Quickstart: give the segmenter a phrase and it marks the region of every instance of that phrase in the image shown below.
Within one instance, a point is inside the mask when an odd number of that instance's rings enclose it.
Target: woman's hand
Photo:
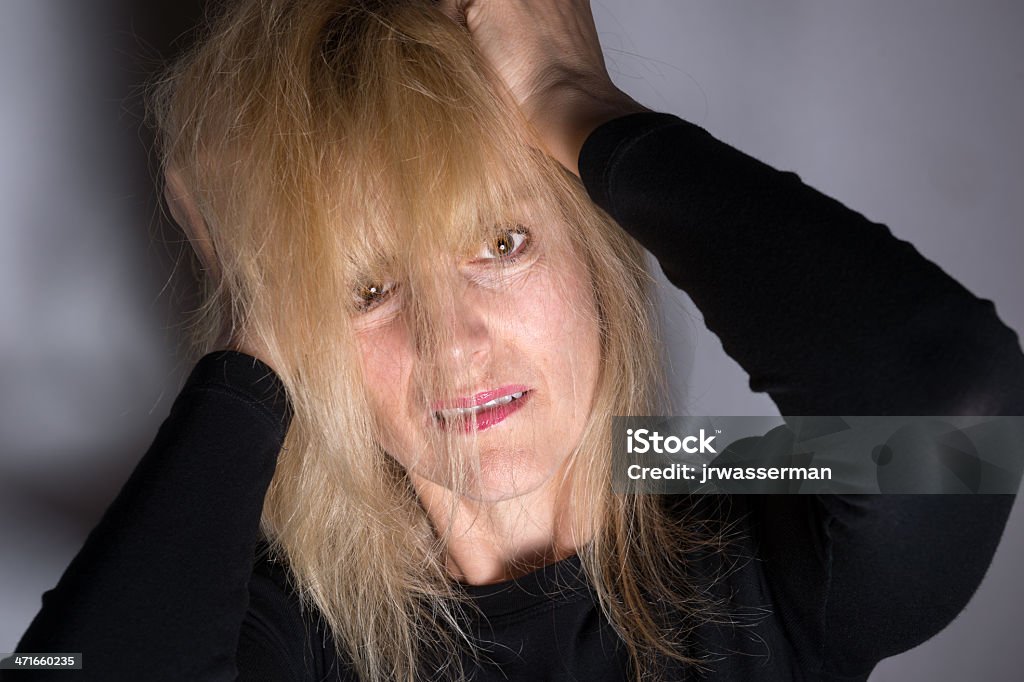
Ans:
[[[591,10],[589,0],[441,0],[441,5],[450,16],[466,24],[476,44],[494,71],[501,77],[515,101],[538,132],[546,150],[569,170],[578,175],[578,155],[587,136],[602,123],[626,114],[646,110],[613,84],[606,68]]]

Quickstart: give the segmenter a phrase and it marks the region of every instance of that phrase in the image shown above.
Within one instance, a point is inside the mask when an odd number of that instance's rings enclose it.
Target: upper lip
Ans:
[[[460,397],[449,400],[443,400],[437,401],[432,404],[432,410],[436,412],[438,411],[459,408],[466,408],[478,406],[499,398],[516,393],[524,392],[528,390],[525,386],[519,385],[508,385],[498,388],[479,392],[471,396]]]

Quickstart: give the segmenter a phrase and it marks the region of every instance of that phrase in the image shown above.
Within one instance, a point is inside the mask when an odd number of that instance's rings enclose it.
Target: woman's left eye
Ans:
[[[476,255],[475,260],[514,260],[527,245],[530,238],[528,230],[520,225],[516,227],[502,231],[487,241]]]

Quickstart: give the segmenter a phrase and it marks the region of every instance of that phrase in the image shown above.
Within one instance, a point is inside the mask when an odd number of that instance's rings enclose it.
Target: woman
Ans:
[[[690,294],[727,350],[786,414],[1015,414],[1024,408],[1024,355],[991,309],[889,232],[785,174],[770,169],[673,116],[645,111],[608,80],[587,2],[248,1],[233,4],[157,88],[156,106],[170,205],[205,263],[206,303],[197,324],[199,361],[150,450],[31,625],[18,650],[83,651],[87,679],[641,679],[866,679],[876,662],[934,635],[964,606],[992,558],[1012,497],[736,497],[724,500],[614,495],[609,484],[611,416],[667,413],[657,364],[659,349],[640,244],[653,252],[669,279]]]

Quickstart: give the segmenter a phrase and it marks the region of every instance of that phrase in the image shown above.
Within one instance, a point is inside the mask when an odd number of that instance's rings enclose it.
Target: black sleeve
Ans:
[[[78,680],[235,680],[239,674],[235,658],[250,601],[248,585],[252,574],[262,506],[291,416],[283,386],[268,366],[243,353],[223,351],[204,356],[193,370],[151,446],[55,587],[43,595],[43,606],[17,646],[20,652],[82,652],[82,672],[10,672],[10,680],[74,678]],[[245,646],[257,642],[265,648],[268,644],[249,618]]]
[[[768,393],[784,415],[1020,415],[1024,406],[1024,361],[1016,335],[999,320],[990,301],[980,300],[890,231],[802,183],[796,174],[778,171],[720,142],[704,130],[668,114],[639,113],[611,121],[594,132],[585,143],[579,162],[582,179],[592,198],[657,258],[668,279],[690,295],[729,355],[749,373],[751,390]]]
[[[999,320],[991,302],[977,298],[890,231],[804,184],[796,174],[775,170],[720,141],[701,128],[668,114],[638,113],[607,122],[588,137],[579,157],[580,176],[592,198],[657,258],[668,279],[690,295],[727,352],[749,373],[751,390],[768,392],[784,415],[1024,415],[1024,360],[1017,336]],[[839,676],[865,674],[880,659],[908,649],[938,632],[964,607],[984,575],[1003,530],[1014,496],[770,496],[748,500],[774,602],[793,643],[812,669]]]

